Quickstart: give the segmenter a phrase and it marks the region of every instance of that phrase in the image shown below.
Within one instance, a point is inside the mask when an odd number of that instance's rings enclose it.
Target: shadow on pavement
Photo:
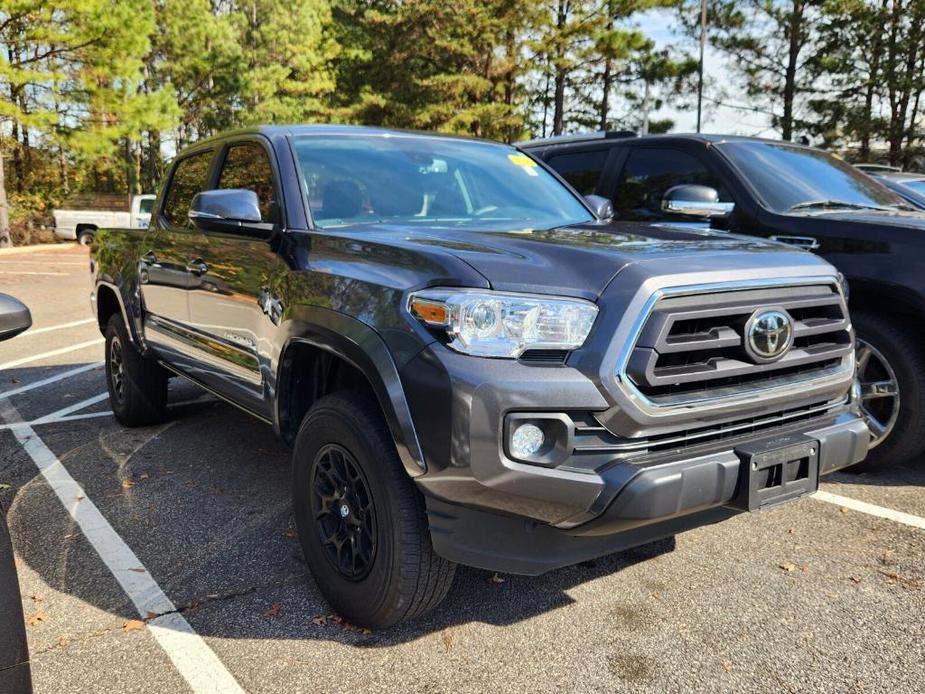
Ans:
[[[431,615],[394,629],[370,634],[313,623],[313,619],[331,614],[304,565],[290,512],[288,451],[268,428],[220,401],[195,401],[201,391],[185,385],[173,390],[171,400],[189,402],[173,409],[170,421],[156,427],[124,430],[110,416],[41,426],[37,432],[193,626],[201,635],[241,639],[326,639],[368,648],[388,646],[416,639],[436,631],[471,622],[504,626],[571,604],[569,589],[673,550],[674,538],[533,578],[505,576],[501,582],[486,572],[460,566],[448,600]],[[137,618],[128,600],[9,431],[0,433],[1,482],[12,486],[2,494],[17,554],[48,586],[125,619]],[[103,381],[97,374],[77,400],[99,392]],[[268,616],[267,608],[277,602],[284,606],[279,615]],[[49,402],[47,412],[61,406]]]

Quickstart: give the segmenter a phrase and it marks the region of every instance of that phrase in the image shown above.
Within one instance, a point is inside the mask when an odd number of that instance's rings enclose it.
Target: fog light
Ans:
[[[511,438],[511,452],[515,457],[522,458],[528,458],[535,455],[539,451],[543,445],[545,440],[545,436],[542,429],[533,424],[526,423],[518,426],[514,431]]]

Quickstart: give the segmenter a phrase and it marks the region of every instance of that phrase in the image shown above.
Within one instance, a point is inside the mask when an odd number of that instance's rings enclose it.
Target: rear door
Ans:
[[[189,293],[192,329],[199,336],[200,370],[196,377],[210,387],[263,416],[270,417],[264,374],[269,369],[271,338],[281,317],[281,307],[274,291],[274,280],[279,270],[278,257],[274,249],[276,237],[267,238],[261,233],[251,234],[245,225],[233,233],[201,232],[196,253],[200,268],[199,283],[194,291]],[[219,154],[215,189],[248,189],[257,193],[263,222],[280,223],[282,210],[278,175],[272,150],[262,138],[231,140]]]
[[[193,197],[208,186],[215,150],[207,149],[185,155],[174,164],[156,217],[142,243],[139,273],[141,294],[144,310],[144,328],[146,341],[168,361],[180,367],[187,367],[195,349],[189,338],[190,309],[189,294],[201,285],[201,279],[191,264],[197,254],[199,232],[192,225],[187,216]]]

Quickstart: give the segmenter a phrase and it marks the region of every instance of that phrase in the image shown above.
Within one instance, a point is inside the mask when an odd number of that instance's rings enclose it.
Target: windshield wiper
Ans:
[[[835,200],[818,200],[802,202],[794,205],[785,211],[790,212],[805,209],[830,208],[857,209],[869,209],[883,211],[889,211],[894,208]]]

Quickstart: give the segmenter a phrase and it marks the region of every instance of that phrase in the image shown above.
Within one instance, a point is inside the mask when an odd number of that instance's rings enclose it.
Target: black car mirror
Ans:
[[[20,301],[11,296],[4,294],[0,294],[0,341],[6,340],[12,338],[28,329],[32,324],[31,314],[28,308]]]
[[[584,197],[586,202],[600,220],[605,221],[612,219],[614,216],[614,210],[612,201],[602,196],[594,195],[588,195]]]
[[[734,202],[720,202],[718,192],[712,187],[694,184],[681,184],[668,189],[662,197],[661,206],[662,211],[672,215],[702,219],[727,216],[734,210]]]
[[[267,238],[272,235],[275,225],[262,219],[258,195],[253,191],[244,189],[218,189],[199,192],[193,199],[188,216],[195,226],[205,232],[227,233],[260,238]]]

